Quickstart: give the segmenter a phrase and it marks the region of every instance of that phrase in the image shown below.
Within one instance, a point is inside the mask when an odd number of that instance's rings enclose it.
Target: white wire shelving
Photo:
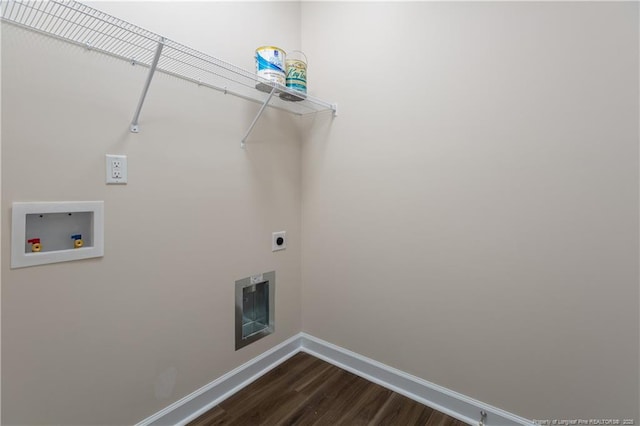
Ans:
[[[88,6],[72,0],[27,1],[15,0],[0,0],[0,17],[2,21],[10,23],[96,51],[149,68],[146,81],[130,127],[131,132],[139,132],[138,121],[146,95],[155,72],[160,72],[263,105],[242,140],[242,147],[266,107],[283,110],[298,115],[303,115],[326,111],[337,113],[337,105],[309,96],[264,79],[251,72],[171,40]],[[255,89],[259,85],[263,90]]]

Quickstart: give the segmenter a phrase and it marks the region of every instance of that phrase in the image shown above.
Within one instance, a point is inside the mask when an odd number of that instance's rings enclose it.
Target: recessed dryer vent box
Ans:
[[[87,202],[17,202],[12,205],[12,245],[11,268],[17,268],[104,256],[104,201],[89,201]]]
[[[242,279],[235,282],[236,305],[235,308],[236,315],[235,340],[237,350],[266,336],[274,332],[275,328],[275,271],[271,271]]]

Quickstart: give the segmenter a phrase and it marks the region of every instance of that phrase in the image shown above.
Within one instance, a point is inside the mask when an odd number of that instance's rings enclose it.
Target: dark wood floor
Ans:
[[[189,424],[189,426],[234,425],[332,425],[390,425],[407,426],[412,425],[435,426],[462,426],[466,424],[457,420],[307,354],[299,353],[242,390],[221,403]]]

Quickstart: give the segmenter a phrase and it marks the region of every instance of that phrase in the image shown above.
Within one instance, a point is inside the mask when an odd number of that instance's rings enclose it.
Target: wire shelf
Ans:
[[[269,89],[275,89],[275,93],[291,98],[300,99],[301,93],[261,78],[251,72],[171,40],[83,4],[75,1],[38,1],[0,0],[0,16],[2,20],[8,22],[140,65],[153,68],[158,46],[162,45],[155,70],[258,103],[263,104],[268,100],[267,106],[300,115],[326,111],[336,111],[335,105],[304,94],[304,99],[296,102],[285,100],[266,92],[256,89],[257,85]]]

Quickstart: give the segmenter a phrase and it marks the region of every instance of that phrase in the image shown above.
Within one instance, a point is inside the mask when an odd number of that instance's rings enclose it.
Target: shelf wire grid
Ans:
[[[269,94],[255,88],[259,84],[276,89],[276,93],[282,93],[300,97],[300,93],[262,78],[251,72],[166,38],[130,23],[73,0],[58,1],[54,0],[42,1],[0,0],[0,18],[4,21],[50,36],[119,58],[135,64],[150,67],[157,49],[162,44],[162,53],[158,61],[157,71],[193,82],[225,93],[229,93],[257,103],[264,103]],[[332,104],[305,94],[303,101],[293,102],[274,97],[268,106],[301,115],[334,109]]]

